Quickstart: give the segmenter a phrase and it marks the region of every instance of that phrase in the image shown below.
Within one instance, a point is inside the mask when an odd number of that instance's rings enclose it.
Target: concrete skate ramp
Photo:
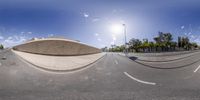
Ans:
[[[42,39],[30,41],[20,45],[13,47],[14,50],[25,52],[37,54],[47,55],[62,56],[74,56],[91,54],[100,53],[101,51],[100,49],[90,46],[87,45],[76,41],[66,39],[48,38],[46,39]]]

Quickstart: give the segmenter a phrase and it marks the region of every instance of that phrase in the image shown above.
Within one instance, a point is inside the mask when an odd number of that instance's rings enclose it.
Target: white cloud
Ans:
[[[116,39],[116,37],[113,37],[114,42]]]
[[[112,12],[112,14],[122,13],[124,10],[122,9],[113,9]]]
[[[3,40],[5,38],[2,36],[0,36],[0,40]]]
[[[191,35],[193,33],[189,32],[188,35]]]
[[[186,27],[182,26],[181,25],[181,29],[184,29]]]
[[[48,37],[53,37],[55,35],[53,34],[48,34]]]
[[[10,40],[14,38],[10,36],[10,37],[7,38],[7,40]]]
[[[189,36],[193,39],[196,37],[193,35]]]
[[[112,41],[109,43],[112,45],[114,45],[116,40],[116,36],[114,35],[112,35]]]
[[[32,34],[32,32],[27,32],[27,34]]]
[[[106,45],[104,44],[100,44],[101,49],[102,47],[106,47]]]
[[[28,38],[23,36],[18,36],[14,35],[16,36],[10,36],[3,41],[3,45],[5,45],[5,47],[10,47],[16,45],[17,45],[24,42],[28,40]]]
[[[112,34],[112,38],[114,42],[116,40],[116,36]]]
[[[95,36],[99,36],[99,34],[97,33],[94,34]]]
[[[193,41],[196,42],[198,44],[200,44],[200,39],[198,38]]]
[[[83,13],[83,16],[86,18],[90,17],[89,16],[89,14],[85,13]]]
[[[92,22],[96,22],[100,20],[99,18],[96,18],[92,19]]]
[[[187,33],[184,33],[184,35],[187,35]]]
[[[102,41],[102,39],[100,38],[97,39],[98,41]]]
[[[114,45],[114,41],[113,41],[109,44]]]
[[[112,13],[117,13],[119,11],[115,9],[114,10],[113,8]]]

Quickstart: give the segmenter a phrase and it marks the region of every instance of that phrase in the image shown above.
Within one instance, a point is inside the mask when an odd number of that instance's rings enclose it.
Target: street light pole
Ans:
[[[126,41],[126,24],[122,24],[124,28],[124,32],[125,40],[125,54],[127,52],[126,47],[127,42]]]

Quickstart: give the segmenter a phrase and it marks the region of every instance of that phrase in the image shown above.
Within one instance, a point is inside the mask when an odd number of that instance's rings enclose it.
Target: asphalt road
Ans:
[[[135,59],[132,60],[128,58],[115,53],[108,53],[101,59],[95,63],[81,70],[72,72],[66,72],[62,73],[50,72],[39,69],[32,65],[20,59],[16,55],[9,51],[4,51],[0,53],[0,100],[200,100],[200,54],[199,54],[182,59],[170,62],[142,62],[138,63]],[[163,66],[172,67],[169,69],[162,69]],[[180,66],[182,67],[175,67]]]

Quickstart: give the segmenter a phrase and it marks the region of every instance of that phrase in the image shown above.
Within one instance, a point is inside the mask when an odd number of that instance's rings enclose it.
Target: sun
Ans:
[[[112,33],[119,34],[123,32],[123,25],[121,24],[112,24],[110,28],[110,30]]]

